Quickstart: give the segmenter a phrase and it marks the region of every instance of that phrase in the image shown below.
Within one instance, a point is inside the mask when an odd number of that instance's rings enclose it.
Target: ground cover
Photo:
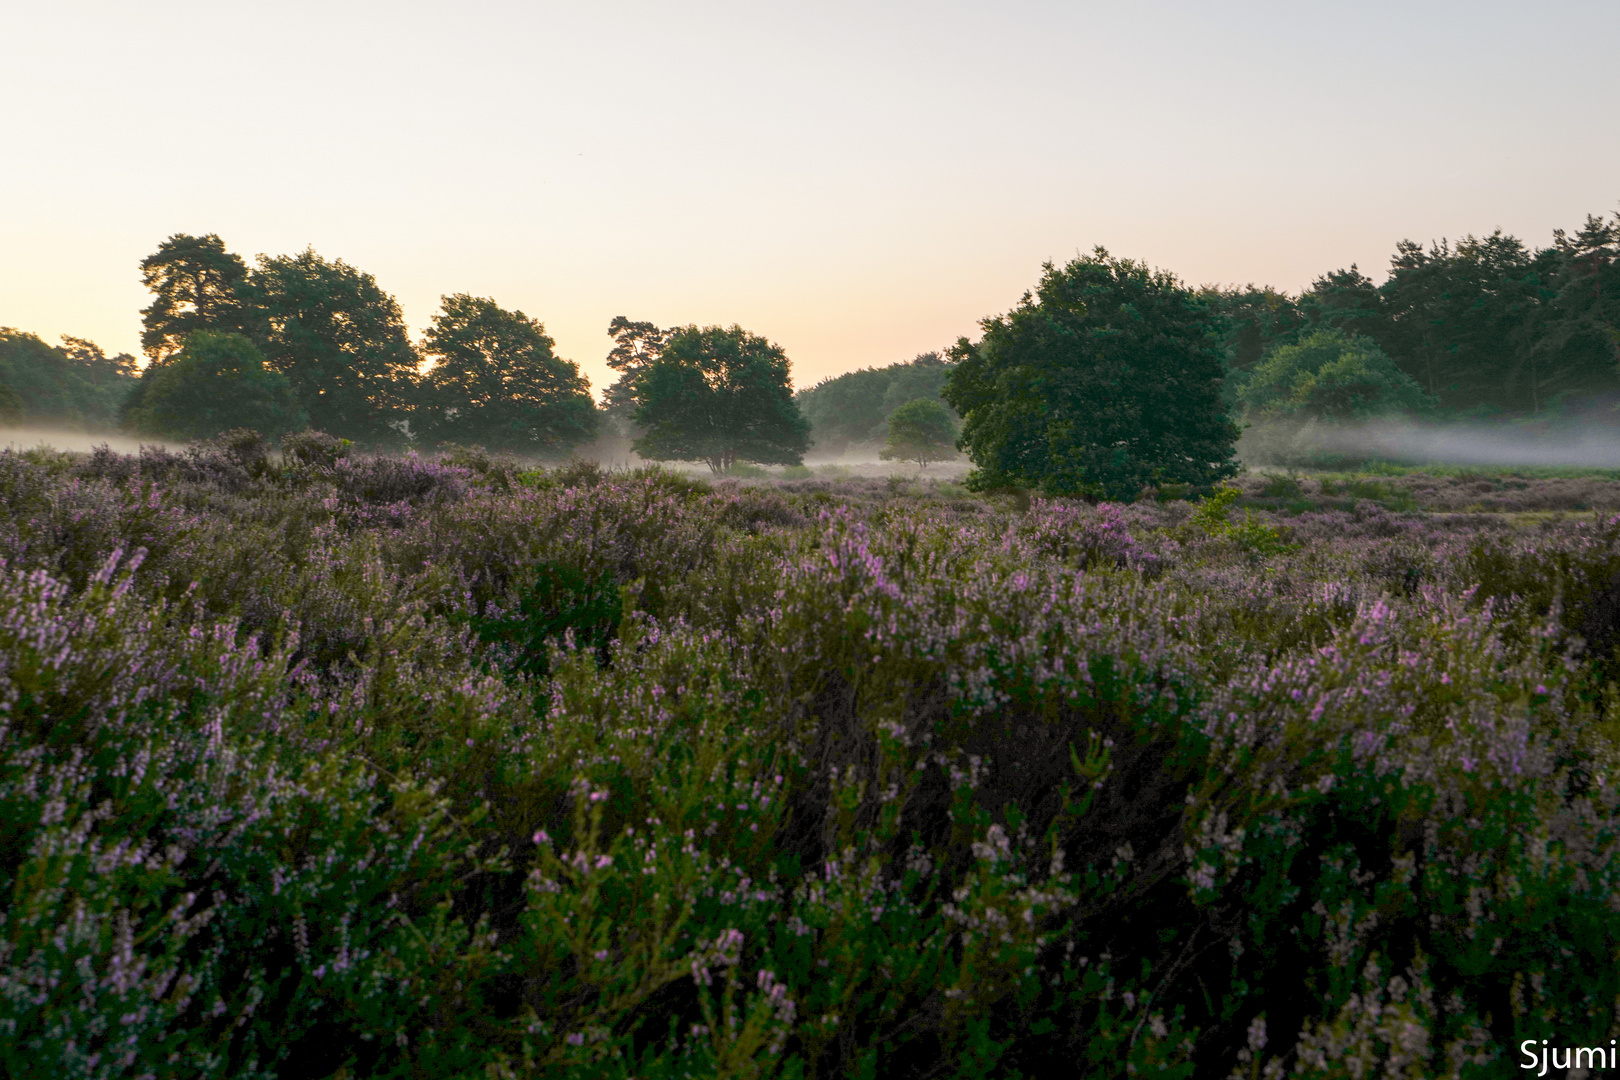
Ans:
[[[524,470],[468,452],[442,461],[351,456],[337,441],[302,436],[277,456],[248,440],[131,455],[0,451],[0,1069],[11,1076],[462,1077],[1501,1076],[1524,1039],[1607,1047],[1620,994],[1615,740],[1620,709],[1620,519],[1572,513],[1620,505],[1620,484],[1600,478],[1244,476],[1230,494],[1103,505],[967,492],[948,481],[840,476],[704,481],[664,471]]]

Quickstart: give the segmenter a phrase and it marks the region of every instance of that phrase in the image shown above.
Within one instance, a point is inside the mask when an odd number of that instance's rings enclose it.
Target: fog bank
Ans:
[[[16,450],[28,450],[44,446],[58,450],[87,453],[103,444],[120,453],[135,454],[141,445],[168,446],[172,448],[178,446],[152,437],[134,438],[125,435],[108,433],[92,433],[58,428],[21,426],[23,427],[0,427],[0,447]]]
[[[1423,424],[1407,421],[1381,421],[1358,424],[1254,425],[1245,431],[1238,448],[1240,458],[1249,465],[1325,465],[1343,461],[1377,459],[1406,464],[1422,464],[1620,468],[1620,423],[1550,422],[1542,425],[1474,423]]]

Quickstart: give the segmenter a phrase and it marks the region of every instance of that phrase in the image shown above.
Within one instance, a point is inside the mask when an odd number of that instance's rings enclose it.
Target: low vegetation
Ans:
[[[1160,490],[1123,505],[838,476],[701,481],[665,471],[529,470],[472,449],[438,459],[359,456],[340,439],[300,434],[276,453],[244,433],[182,452],[0,453],[0,1073],[92,1077],[568,1077],[1501,1076],[1524,1038],[1606,1046],[1620,993],[1615,722],[1620,704],[1620,518],[1476,512],[1620,506],[1620,483],[1502,476],[1243,476],[1221,492]]]

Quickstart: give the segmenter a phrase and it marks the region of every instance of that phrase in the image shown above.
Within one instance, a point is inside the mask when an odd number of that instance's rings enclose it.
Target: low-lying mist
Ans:
[[[1558,421],[1536,426],[1461,422],[1437,424],[1393,420],[1346,424],[1311,423],[1304,425],[1256,424],[1245,430],[1237,451],[1247,465],[1328,466],[1379,460],[1395,463],[1543,467],[1620,468],[1620,425],[1589,421]]]
[[[88,432],[60,428],[23,426],[19,427],[0,427],[0,447],[16,450],[28,450],[43,446],[62,451],[87,453],[103,444],[120,453],[131,454],[138,452],[140,445],[157,445],[173,447],[177,445],[151,437],[136,438],[116,433]]]
[[[1238,457],[1248,467],[1346,468],[1377,460],[1412,465],[1426,464],[1620,469],[1620,423],[1552,422],[1540,427],[1484,423],[1427,424],[1408,421],[1379,421],[1354,424],[1253,424],[1245,430],[1238,446]],[[40,426],[0,427],[0,448],[27,450],[42,446],[84,454],[103,444],[120,453],[133,454],[143,445],[181,446],[153,438]],[[814,468],[834,467],[861,476],[911,473],[956,480],[972,467],[966,458],[934,463],[922,471],[913,463],[879,460],[875,451],[861,447],[840,455],[808,453],[806,464]],[[605,467],[627,468],[648,464],[624,447],[600,443],[580,448],[575,456],[597,460]],[[693,463],[691,471],[707,474],[707,468]]]

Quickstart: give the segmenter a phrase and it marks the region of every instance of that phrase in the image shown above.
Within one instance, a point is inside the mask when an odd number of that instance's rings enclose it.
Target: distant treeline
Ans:
[[[143,280],[155,298],[142,314],[142,347],[152,363],[139,374],[127,353],[109,358],[91,342],[65,337],[60,347],[18,330],[0,329],[0,420],[196,439],[242,425],[273,435],[312,426],[378,448],[414,441],[479,443],[494,449],[543,454],[565,451],[593,437],[605,415],[634,438],[641,380],[675,329],[615,319],[609,363],[621,374],[599,410],[576,363],[558,357],[540,321],[466,293],[447,296],[420,343],[411,341],[397,302],[368,274],[309,250],[291,256],[259,256],[252,268],[217,236],[174,235],[141,263]],[[1188,300],[1212,308],[1227,360],[1224,397],[1234,414],[1249,420],[1340,420],[1399,414],[1514,418],[1611,409],[1620,398],[1620,219],[1591,217],[1573,234],[1557,230],[1551,246],[1533,249],[1503,232],[1424,245],[1399,242],[1386,281],[1377,285],[1355,265],[1324,275],[1297,296],[1269,287],[1206,287]],[[939,402],[955,364],[929,351],[910,361],[829,378],[794,396],[819,450],[834,452],[883,442],[894,410],[918,399]]]
[[[125,353],[109,358],[94,342],[65,336],[61,346],[51,346],[35,335],[0,326],[0,422],[15,423],[28,420],[77,429],[109,428],[117,422],[120,408],[136,381],[135,358]]]
[[[954,365],[937,352],[925,352],[912,360],[879,368],[869,368],[826,379],[796,395],[799,407],[810,424],[815,449],[840,454],[854,445],[882,443],[887,435],[888,419],[897,409],[919,398],[943,403],[940,393]]]
[[[1275,431],[1277,422],[1344,421],[1396,415],[1511,419],[1612,409],[1620,394],[1620,214],[1607,221],[1593,216],[1573,235],[1558,229],[1551,246],[1534,250],[1503,232],[1424,245],[1408,240],[1398,243],[1386,281],[1377,285],[1355,265],[1322,276],[1299,295],[1254,285],[1198,289],[1195,299],[1213,307],[1228,362],[1224,396],[1235,417]],[[907,362],[829,378],[797,395],[817,449],[834,452],[883,441],[888,416],[913,398],[938,399],[955,365],[932,351]]]
[[[105,358],[92,344],[73,339],[54,349],[32,334],[0,331],[0,403],[11,422],[54,422],[171,438],[206,438],[233,427],[250,427],[272,436],[313,426],[378,449],[417,440],[479,442],[493,449],[533,453],[564,451],[594,435],[598,414],[577,364],[557,357],[540,321],[463,293],[446,297],[419,345],[411,340],[396,300],[380,288],[373,276],[309,250],[290,256],[259,256],[252,269],[217,236],[174,235],[139,265],[154,301],[142,311],[142,347],[151,363],[137,375],[132,357]]]
[[[1552,246],[1536,249],[1503,232],[1425,246],[1406,239],[1397,245],[1386,281],[1377,285],[1355,265],[1322,276],[1297,297],[1268,287],[1205,288],[1201,295],[1229,318],[1229,393],[1236,399],[1249,377],[1273,351],[1323,330],[1369,339],[1445,413],[1511,417],[1541,414],[1560,406],[1578,408],[1620,397],[1620,216],[1605,220],[1591,215],[1574,235],[1557,229]]]

